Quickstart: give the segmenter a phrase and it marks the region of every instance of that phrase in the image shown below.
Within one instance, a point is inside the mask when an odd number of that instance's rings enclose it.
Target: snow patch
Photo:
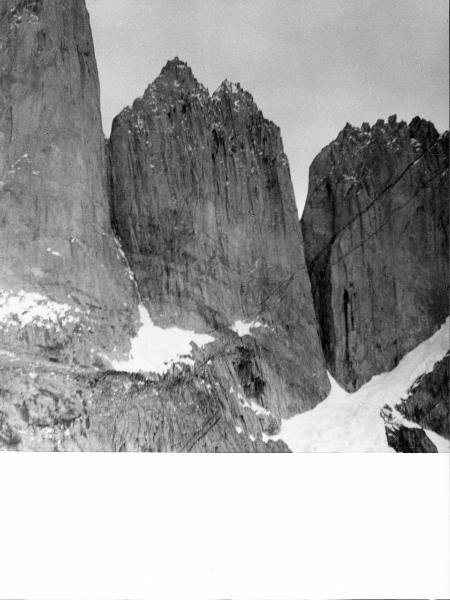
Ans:
[[[21,291],[16,294],[12,292],[0,292],[0,326],[6,327],[13,326],[21,326],[34,325],[42,327],[46,327],[65,326],[69,324],[78,322],[80,319],[79,314],[81,309],[65,304],[57,303],[38,293],[33,293]]]
[[[440,453],[450,453],[450,441],[445,438],[441,436],[435,432],[424,428],[424,430],[427,436],[436,447],[439,454]]]
[[[249,403],[245,398],[242,402],[242,396],[239,395],[239,396],[241,400],[241,404],[243,408],[247,408],[251,410],[258,416],[271,416],[271,412],[266,409],[258,404],[253,400]]]
[[[237,320],[232,326],[231,329],[235,332],[241,337],[248,335],[252,335],[251,332],[252,329],[268,327],[259,321],[255,320],[250,322],[246,322],[241,320]]]
[[[348,393],[329,375],[331,390],[328,397],[311,410],[283,421],[280,433],[269,439],[285,441],[289,448],[294,452],[395,452],[387,443],[384,421],[379,413],[385,404],[394,408],[418,377],[431,371],[435,363],[444,357],[449,347],[449,333],[450,319],[446,323],[432,336],[406,355],[392,371],[375,376],[354,393]],[[427,435],[440,451],[449,452],[449,441],[435,433],[425,430]]]
[[[152,372],[161,374],[169,370],[170,366],[176,363],[181,363],[193,364],[191,342],[201,347],[215,340],[212,336],[205,334],[198,334],[193,331],[185,330],[175,327],[164,329],[154,324],[146,308],[142,304],[138,306],[141,326],[135,338],[131,340],[131,350],[128,360],[122,361],[111,361],[114,369],[119,371],[136,372]]]

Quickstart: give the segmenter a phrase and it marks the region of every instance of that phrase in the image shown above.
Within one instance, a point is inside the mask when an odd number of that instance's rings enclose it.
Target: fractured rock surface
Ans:
[[[160,377],[146,377],[142,375],[67,366],[23,355],[19,357],[0,351],[0,450],[57,451],[132,451],[155,452],[289,452],[284,442],[263,442],[261,421],[267,421],[266,429],[270,432],[270,418],[277,425],[273,417],[256,404],[250,407],[245,400],[238,379],[234,383],[235,389],[230,390],[230,358],[223,356],[213,360],[199,356],[195,368],[186,365],[180,366]]]
[[[309,190],[302,222],[306,260],[311,279],[313,296],[323,349],[329,369],[338,382],[349,390],[355,390],[375,374],[391,370],[406,353],[432,334],[449,313],[448,242],[448,132],[440,136],[431,123],[417,117],[408,125],[392,116],[387,123],[381,120],[372,127],[365,123],[360,129],[348,124],[335,140],[320,152],[311,165]]]

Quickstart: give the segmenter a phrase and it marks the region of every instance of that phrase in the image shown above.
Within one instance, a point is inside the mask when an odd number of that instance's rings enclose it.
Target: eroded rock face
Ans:
[[[285,416],[310,408],[326,395],[329,386],[324,367],[303,253],[303,246],[287,159],[284,153],[278,127],[264,118],[251,96],[237,85],[224,82],[212,96],[194,77],[190,68],[178,59],[169,62],[144,94],[114,120],[109,146],[110,154],[113,219],[145,303],[154,319],[161,323],[175,323],[214,332],[218,337],[237,320],[257,320],[263,325],[255,331],[256,347],[235,366],[247,383]],[[265,372],[265,377],[251,372],[250,363],[257,372]]]
[[[55,358],[89,363],[100,358],[102,352],[129,335],[134,312],[135,292],[123,257],[112,232],[106,186],[106,156],[100,116],[98,76],[88,15],[83,0],[3,0],[0,4],[0,260],[2,267],[0,271],[0,336],[3,343],[11,347],[23,347],[32,352],[47,353]],[[31,303],[36,317],[32,323],[16,308],[26,309]],[[55,309],[52,317],[47,319],[50,309]]]
[[[328,366],[334,377],[349,390],[354,390],[376,374],[393,368],[406,353],[432,334],[448,315],[449,282],[448,275],[448,132],[440,136],[430,122],[416,118],[408,125],[392,116],[387,123],[379,121],[372,127],[365,123],[360,129],[347,125],[334,142],[322,150],[311,165],[309,190],[302,223],[306,257],[323,348]]]
[[[442,360],[437,362],[431,372],[424,375],[417,380],[408,392],[407,396],[396,408],[404,417],[420,425],[425,428],[429,429],[450,440],[450,409],[449,378],[450,352]]]

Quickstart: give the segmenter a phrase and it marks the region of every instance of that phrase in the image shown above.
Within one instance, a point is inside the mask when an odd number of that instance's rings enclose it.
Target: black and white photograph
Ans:
[[[447,0],[0,0],[0,600],[325,600],[450,598],[449,199],[449,6]]]
[[[420,1],[373,2],[288,0],[183,2],[155,0],[0,0],[0,448],[10,451],[275,452],[449,452],[448,354],[449,266],[446,2]]]

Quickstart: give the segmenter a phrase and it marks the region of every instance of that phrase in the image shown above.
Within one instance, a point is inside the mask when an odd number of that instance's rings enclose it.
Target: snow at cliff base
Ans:
[[[207,334],[198,334],[193,331],[185,330],[175,327],[165,329],[157,326],[153,323],[145,306],[139,305],[139,313],[141,325],[136,337],[131,340],[131,351],[128,359],[124,361],[112,361],[112,365],[115,370],[131,372],[152,372],[161,374],[167,371],[172,364],[179,362],[191,363],[192,343],[193,341],[199,348],[215,339]]]
[[[16,293],[12,291],[0,291],[0,328],[19,327],[24,327],[30,325],[47,328],[56,327],[64,327],[72,323],[76,323],[79,321],[81,312],[79,308],[66,304],[53,301],[47,297],[35,292],[26,292],[22,290]]]
[[[354,393],[346,393],[330,375],[331,389],[329,396],[312,410],[283,421],[280,433],[270,439],[283,439],[293,452],[394,452],[388,445],[385,432],[385,424],[379,413],[384,405],[394,406],[399,403],[415,380],[420,376],[431,371],[435,363],[444,357],[449,347],[449,334],[450,318],[446,323],[430,338],[408,353],[393,370],[376,376]],[[425,429],[427,435],[440,452],[450,452],[449,441],[435,433]]]

